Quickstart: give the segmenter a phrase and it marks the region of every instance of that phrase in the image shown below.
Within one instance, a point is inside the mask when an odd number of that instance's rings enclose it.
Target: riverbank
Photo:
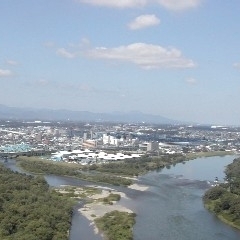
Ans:
[[[115,217],[124,217],[128,219],[133,219],[129,222],[134,222],[135,215],[132,210],[128,208],[121,203],[121,200],[128,199],[125,193],[116,190],[112,188],[96,186],[96,185],[85,187],[75,187],[67,185],[61,185],[60,188],[56,188],[56,191],[65,196],[76,199],[80,199],[86,203],[77,210],[90,222],[89,226],[93,226],[95,234],[99,234],[102,233],[106,234],[106,232],[99,227],[103,221],[107,214],[111,215],[115,215]],[[133,189],[137,189],[140,191],[145,191],[146,187],[144,189],[142,185],[134,184]],[[123,223],[120,218],[118,222],[120,230],[122,225],[124,225],[124,221]],[[130,231],[127,235],[132,235],[132,225]],[[108,226],[115,224],[110,222]]]
[[[94,225],[95,233],[99,233],[99,229],[97,227],[95,223],[95,219],[103,217],[105,214],[111,212],[116,211],[123,212],[132,213],[134,212],[130,209],[124,206],[118,201],[112,201],[109,203],[105,203],[104,199],[105,199],[109,198],[111,194],[115,194],[120,195],[121,199],[123,198],[127,198],[125,194],[122,192],[117,191],[113,190],[106,190],[102,189],[100,193],[95,194],[91,196],[89,196],[90,203],[86,203],[83,207],[79,209],[79,212],[89,220],[91,225]]]
[[[214,210],[214,203],[213,203],[214,201],[210,202],[209,204],[209,202],[204,204],[204,207],[209,211],[212,213],[223,222],[228,225],[239,230],[240,230],[240,226],[239,224],[235,224],[230,218],[229,220],[229,215],[227,214],[223,215],[225,214],[217,214]]]
[[[186,156],[186,160],[193,160],[197,158],[206,157],[221,156],[234,155],[235,153],[231,151],[213,151],[209,152],[203,152],[187,153]]]
[[[212,188],[205,192],[203,199],[204,204],[205,208],[216,215],[220,219],[227,224],[235,228],[240,229],[240,219],[239,215],[240,211],[240,187],[239,183],[240,165],[240,158],[235,158],[232,163],[228,164],[225,170],[225,177],[228,181]]]
[[[128,187],[128,188],[140,191],[145,191],[149,189],[149,186],[143,185],[136,183],[133,184],[129,186]]]

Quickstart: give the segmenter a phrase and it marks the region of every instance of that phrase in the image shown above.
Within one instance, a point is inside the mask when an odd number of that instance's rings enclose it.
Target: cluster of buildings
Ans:
[[[102,162],[115,161],[127,159],[138,158],[145,154],[153,155],[210,151],[233,151],[236,153],[240,153],[240,127],[207,126],[163,125],[137,124],[92,123],[50,122],[44,122],[38,121],[32,122],[0,121],[0,154],[9,153],[20,153],[44,155],[49,155],[49,159],[60,161],[72,161],[86,164],[96,162]]]
[[[85,149],[83,150],[62,151],[61,151],[53,153],[52,154],[50,158],[51,160],[60,161],[65,161],[69,162],[80,163],[83,165],[91,164],[96,163],[104,163],[129,159],[136,159],[141,157],[141,154],[132,153],[130,154],[125,154],[120,152],[112,153],[106,153],[108,152],[93,150]]]

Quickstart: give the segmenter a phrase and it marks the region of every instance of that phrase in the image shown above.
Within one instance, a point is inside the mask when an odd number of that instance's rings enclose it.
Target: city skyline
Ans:
[[[77,111],[102,112],[107,113],[117,111],[124,112],[139,111],[149,114],[160,115],[174,120],[207,124],[239,125],[240,113],[238,96],[240,91],[239,77],[240,73],[240,31],[238,25],[240,2],[233,0],[229,2],[221,2],[214,0],[125,0],[121,1],[105,0],[58,0],[47,1],[13,0],[0,2],[0,103],[8,106],[55,109],[67,109]]]

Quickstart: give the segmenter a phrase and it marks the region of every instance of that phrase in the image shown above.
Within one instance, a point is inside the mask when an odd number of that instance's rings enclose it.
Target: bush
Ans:
[[[135,223],[135,214],[125,212],[113,211],[114,212],[106,213],[103,217],[95,219],[95,222],[98,228],[102,231],[103,231],[107,238],[107,239],[112,240],[132,240],[133,238],[132,228]]]
[[[210,200],[216,200],[220,198],[227,190],[219,186],[215,187],[214,187],[210,189],[205,193],[204,198],[205,201]]]

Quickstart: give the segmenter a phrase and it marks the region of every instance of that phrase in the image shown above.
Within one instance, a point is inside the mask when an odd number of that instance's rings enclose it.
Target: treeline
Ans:
[[[24,159],[20,160],[20,167],[21,167],[25,170],[32,173],[43,174],[50,174],[75,177],[83,180],[100,183],[106,183],[116,185],[120,185],[127,186],[132,184],[132,180],[112,175],[113,174],[105,174],[91,171],[91,169],[84,169],[78,165],[74,164],[74,168],[71,164],[60,164],[53,162],[49,161],[29,160],[22,160]]]
[[[113,174],[117,174],[125,176],[137,176],[146,172],[150,170],[154,170],[165,167],[164,166],[162,159],[156,159],[148,157],[141,157],[143,158],[127,160],[120,162],[115,162],[106,164],[96,165],[96,171],[104,172],[108,172]]]
[[[240,229],[240,158],[236,158],[232,163],[228,165],[225,171],[227,183],[221,184],[208,190],[203,197],[204,204],[209,210],[213,212],[218,216],[224,221],[229,224],[235,227]]]
[[[36,158],[20,158],[19,161],[21,167],[25,170],[29,172],[41,174],[49,174],[70,176],[78,178],[83,180],[101,183],[106,183],[116,185],[120,185],[127,186],[132,184],[132,180],[125,178],[127,175],[128,177],[137,176],[143,174],[151,170],[161,169],[165,167],[169,167],[177,163],[182,162],[186,159],[183,155],[179,154],[175,154],[171,155],[165,155],[158,157],[151,157],[145,156],[138,159],[132,159],[119,162],[112,162],[105,164],[96,164],[84,166],[73,164],[61,163],[43,160],[39,160]]]
[[[73,202],[66,198],[60,197],[58,193],[50,189],[44,178],[39,176],[35,177],[23,174],[13,172],[0,165],[0,239],[5,240],[10,240],[14,239],[21,240],[68,240],[68,233],[70,228]]]
[[[102,172],[108,172],[113,174],[117,174],[125,176],[137,176],[145,173],[152,170],[156,170],[161,169],[165,167],[170,167],[170,166],[180,162],[184,161],[184,157],[182,155],[178,154],[173,154],[175,155],[163,155],[158,157],[154,157],[144,156],[140,158],[136,159],[131,159],[120,162],[109,163],[107,164],[103,164],[97,165],[96,163],[94,170]]]

